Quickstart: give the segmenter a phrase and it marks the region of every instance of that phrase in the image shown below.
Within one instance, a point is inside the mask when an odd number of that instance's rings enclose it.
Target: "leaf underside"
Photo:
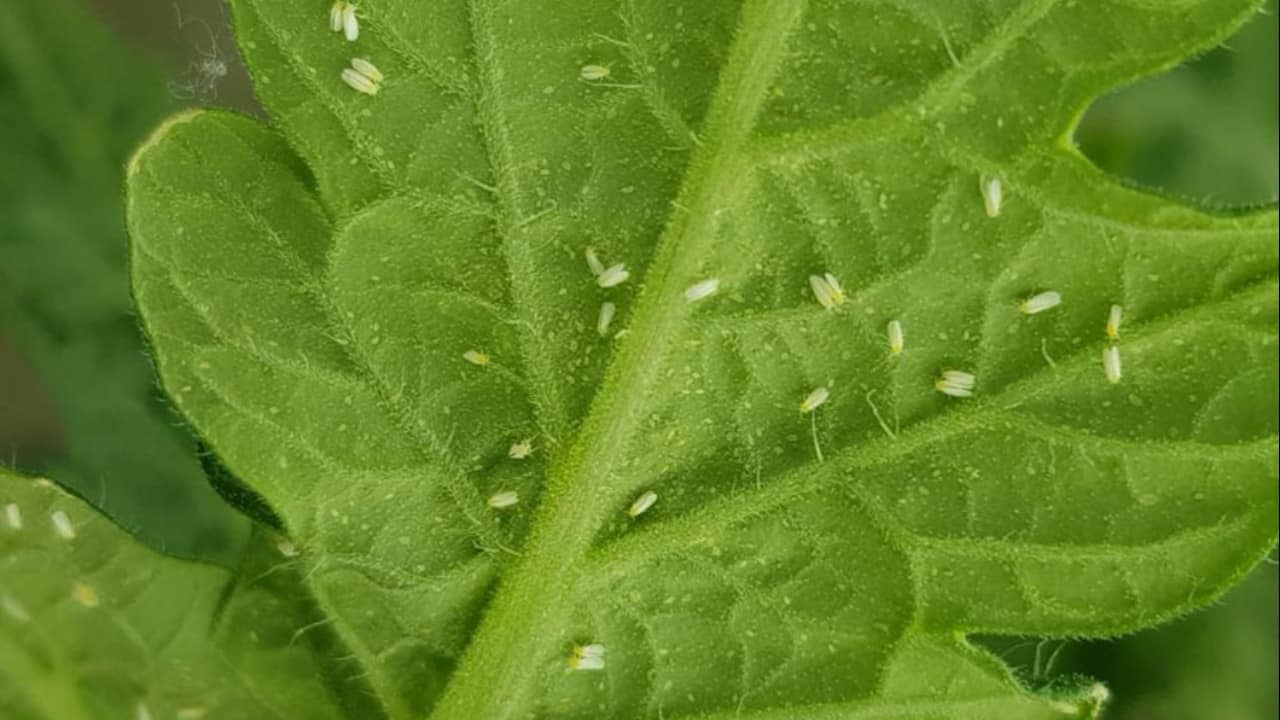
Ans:
[[[966,645],[966,633],[1101,637],[1144,627],[1207,603],[1241,577],[1276,539],[1277,221],[1274,210],[1218,215],[1126,189],[1091,168],[1066,141],[1081,109],[1098,93],[1216,42],[1256,9],[1243,1],[855,3],[834,0],[449,2],[361,1],[358,42],[328,31],[327,8],[282,0],[233,0],[238,36],[274,125],[217,112],[189,113],[167,122],[129,166],[134,289],[167,391],[231,470],[265,497],[301,550],[307,584],[390,718],[1091,718],[1105,693],[1084,686],[1038,695],[1022,689],[1000,662]],[[368,58],[385,76],[375,97],[357,93],[338,78],[353,56]],[[590,246],[606,264],[625,263],[630,280],[602,289],[582,258]],[[831,272],[848,296],[830,311],[816,302],[807,278]],[[948,368],[976,375],[974,398],[949,398],[934,386]],[[603,670],[571,670],[575,646],[604,645]],[[1018,303],[1045,290],[1061,293],[1062,305],[1029,316]],[[1005,193],[999,214],[988,217],[979,185],[998,176]],[[1108,382],[1101,356],[1113,344],[1124,359],[1120,382]],[[894,319],[906,330],[903,352],[891,352],[884,328]],[[1124,307],[1118,340],[1103,333],[1111,305]],[[690,303],[685,290],[714,277],[718,291]],[[819,386],[831,399],[809,414],[799,404]],[[626,510],[646,491],[658,501],[635,519]],[[606,300],[618,313],[603,334],[596,323]],[[486,501],[512,491],[519,502],[497,510]]]

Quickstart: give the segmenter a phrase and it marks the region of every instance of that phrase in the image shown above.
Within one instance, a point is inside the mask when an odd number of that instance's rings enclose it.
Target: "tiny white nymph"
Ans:
[[[72,596],[79,604],[86,608],[96,608],[100,603],[100,599],[96,590],[92,586],[79,582],[75,582],[72,588]]]

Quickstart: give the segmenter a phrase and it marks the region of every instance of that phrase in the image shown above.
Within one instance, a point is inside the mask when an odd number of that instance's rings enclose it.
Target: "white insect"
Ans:
[[[89,585],[78,582],[72,586],[72,595],[76,602],[86,608],[96,608],[100,603],[100,599],[96,590]]]
[[[13,619],[19,622],[28,622],[31,618],[29,613],[24,605],[14,597],[6,593],[0,593],[0,608]]]
[[[348,41],[355,42],[359,36],[359,22],[357,14],[357,7],[355,3],[339,0],[333,3],[330,13],[330,29],[335,32],[343,32]]]
[[[587,264],[592,274],[597,277],[601,275],[605,272],[605,266],[600,260],[593,247],[587,247],[584,254]]]
[[[281,539],[277,541],[276,546],[281,555],[288,558],[292,558],[299,555],[299,551],[295,544],[286,539]]]
[[[949,396],[960,398],[967,398],[972,396],[976,381],[975,375],[967,372],[956,370],[945,370],[935,384],[935,388],[940,392]]]
[[[894,319],[887,324],[887,333],[890,350],[893,355],[899,355],[903,350],[905,341],[903,327],[899,320]]]
[[[385,76],[367,59],[357,57],[351,60],[351,67],[342,70],[341,78],[348,86],[357,91],[372,96],[378,94],[381,88],[381,84]]]
[[[819,462],[823,461],[824,457],[819,440],[816,424],[816,409],[826,403],[831,395],[827,387],[823,386],[813,389],[800,405],[801,414],[810,414],[812,440],[816,456]]]
[[[508,456],[513,459],[525,459],[531,456],[534,449],[531,440],[522,440],[512,444],[509,449]]]
[[[1056,291],[1045,291],[1024,299],[1019,302],[1019,308],[1022,313],[1028,315],[1034,315],[1056,307],[1062,303],[1062,297],[1060,293]]]
[[[202,28],[209,44],[205,47],[199,42],[193,44],[196,55],[189,63],[186,73],[180,78],[169,83],[169,90],[177,99],[204,102],[217,98],[217,85],[229,74],[229,61],[220,48],[219,38],[206,21],[199,18],[183,18],[180,7],[175,4],[178,31],[181,35],[189,25],[195,24]]]
[[[605,648],[602,644],[594,643],[583,646],[576,646],[569,660],[569,665],[573,670],[588,671],[596,671],[603,670],[605,666]]]
[[[814,296],[823,307],[829,310],[841,305],[845,300],[845,294],[836,277],[830,273],[826,273],[822,276],[810,275],[809,282]]]
[[[1121,357],[1119,347],[1112,345],[1103,350],[1103,365],[1107,380],[1113,384],[1119,383],[1122,378],[1122,370]]]
[[[596,64],[588,64],[581,67],[580,72],[580,78],[585,81],[593,82],[602,80],[608,78],[610,74],[610,70],[608,67]]]
[[[616,313],[616,307],[614,303],[610,302],[604,302],[600,308],[597,324],[597,330],[600,336],[604,337],[608,335],[609,329]]]
[[[483,366],[487,365],[492,361],[488,354],[472,349],[463,353],[463,357],[466,361],[478,366]]]
[[[20,507],[15,503],[5,504],[4,513],[7,524],[14,530],[21,530],[23,526],[23,520]]]
[[[981,184],[981,189],[984,201],[985,210],[988,217],[995,218],[1000,214],[1003,200],[1003,193],[1002,182],[999,177],[993,177],[982,180]]]
[[[655,491],[646,491],[634,500],[626,512],[630,517],[634,518],[648,511],[656,502],[658,497]]]
[[[597,275],[597,284],[602,288],[610,288],[621,284],[627,280],[630,276],[623,263],[619,263],[609,267]]]
[[[1108,320],[1106,326],[1106,332],[1107,336],[1110,340],[1115,341],[1119,339],[1120,328],[1123,316],[1123,308],[1119,305],[1112,305],[1109,311]]]
[[[830,396],[829,388],[823,386],[812,390],[800,405],[800,411],[807,414],[812,412],[827,402]]]
[[[147,704],[143,701],[139,701],[136,707],[135,714],[135,720],[153,720],[153,717]]]
[[[692,303],[703,299],[712,295],[718,291],[720,282],[718,278],[710,278],[701,281],[691,286],[685,290],[684,294],[686,301]]]
[[[66,513],[60,510],[56,510],[50,514],[51,521],[56,532],[63,540],[73,540],[76,536],[76,532],[74,527]]]
[[[516,505],[519,501],[519,494],[515,491],[501,491],[488,498],[487,503],[490,508],[497,510],[506,509]]]

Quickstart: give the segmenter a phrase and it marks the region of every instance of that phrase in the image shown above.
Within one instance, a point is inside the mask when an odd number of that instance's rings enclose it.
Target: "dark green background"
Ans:
[[[161,118],[181,107],[212,61],[226,64],[227,74],[211,85],[202,102],[258,113],[247,74],[237,61],[225,13],[218,0],[89,0],[19,0],[7,3],[0,39],[0,245],[0,453],[5,464],[50,475],[77,491],[157,548],[182,555],[227,559],[244,540],[246,524],[209,490],[196,445],[157,388],[130,305],[120,198],[123,165],[130,151]],[[1278,181],[1278,26],[1274,3],[1224,46],[1195,61],[1101,99],[1086,113],[1076,137],[1083,152],[1108,171],[1140,185],[1202,203],[1228,206],[1276,202]],[[986,640],[1033,684],[1050,684],[1065,674],[1081,673],[1105,680],[1116,696],[1108,717],[1114,720],[1265,720],[1280,713],[1277,689],[1278,602],[1276,565],[1270,561],[1216,607],[1160,629],[1109,642],[1039,642],[1005,638]]]

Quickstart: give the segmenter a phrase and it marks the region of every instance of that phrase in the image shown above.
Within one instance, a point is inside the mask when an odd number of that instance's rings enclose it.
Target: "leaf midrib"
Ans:
[[[637,302],[629,338],[622,343],[575,443],[552,459],[544,500],[537,510],[523,557],[500,583],[498,592],[432,717],[441,720],[480,718],[504,720],[527,706],[547,652],[546,643],[562,637],[577,563],[585,554],[598,527],[629,488],[613,480],[628,438],[633,436],[647,388],[657,376],[669,346],[690,309],[681,296],[683,288],[695,281],[696,264],[714,235],[710,227],[714,209],[741,189],[741,151],[766,100],[768,86],[778,68],[792,30],[808,3],[799,0],[783,3],[755,0],[747,3],[707,119],[703,141],[692,162],[677,206],[688,210],[675,216],[662,238]],[[495,105],[494,80],[486,63],[476,63],[481,82],[480,112],[486,128],[502,128]],[[496,41],[484,8],[471,0],[472,26],[477,58],[489,57]],[[513,293],[529,292],[517,277],[513,272]],[[512,152],[499,132],[498,153]],[[499,177],[499,188],[512,180]]]

